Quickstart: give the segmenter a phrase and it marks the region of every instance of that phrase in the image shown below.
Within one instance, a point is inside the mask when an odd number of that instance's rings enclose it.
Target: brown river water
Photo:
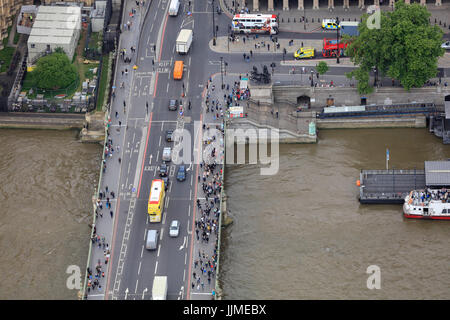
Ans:
[[[280,169],[276,176],[260,176],[258,166],[240,165],[227,166],[225,185],[228,198],[227,207],[234,222],[224,233],[220,268],[224,299],[448,299],[450,292],[450,275],[449,271],[450,255],[450,224],[445,221],[430,221],[408,220],[402,218],[402,205],[360,205],[357,199],[358,189],[355,184],[361,169],[385,169],[385,149],[390,148],[390,168],[423,169],[425,160],[441,160],[450,158],[450,148],[423,129],[374,129],[370,130],[323,130],[319,132],[319,142],[315,145],[280,145]],[[366,272],[369,265],[376,265],[380,268],[381,288],[369,290],[366,283],[369,276]]]
[[[92,223],[92,195],[97,184],[101,158],[101,145],[78,143],[76,131],[6,130],[0,130],[0,282],[0,299],[77,299],[77,290],[67,290],[66,285],[66,268],[70,265],[78,265],[82,272],[86,267],[90,230],[89,224]]]
[[[357,200],[358,190],[355,185],[360,169],[385,169],[385,149],[389,146],[391,157],[390,165],[399,168],[423,168],[423,161],[450,158],[450,148],[423,129],[378,129],[374,130],[322,130],[317,145],[280,145],[280,170],[275,176],[259,176],[259,167],[246,165],[227,166],[226,183],[229,211],[235,222],[224,232],[220,267],[224,299],[447,299],[450,293],[449,255],[450,226],[449,222],[406,220],[402,216],[401,205],[360,205]],[[97,182],[101,157],[100,145],[81,144],[77,141],[75,132],[12,130],[0,130],[0,281],[0,299],[77,299],[77,292],[66,288],[66,266],[75,265],[85,268],[88,251],[89,225],[92,221],[91,198]],[[368,265],[378,265],[381,271],[381,290],[369,290],[366,286]]]

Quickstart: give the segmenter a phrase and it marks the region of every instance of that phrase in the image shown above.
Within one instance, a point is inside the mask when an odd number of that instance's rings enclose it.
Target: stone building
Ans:
[[[283,10],[287,10],[294,9],[303,10],[304,8],[321,9],[327,8],[329,9],[341,6],[344,8],[348,8],[351,6],[356,6],[360,8],[364,8],[370,5],[379,5],[384,1],[376,0],[329,0],[325,1],[321,0],[236,0],[236,2],[240,4],[245,6],[245,3],[252,3],[254,11],[259,11],[260,4],[266,6],[269,12],[274,10],[274,5],[278,3],[282,3]],[[422,5],[434,3],[437,7],[442,5],[442,0],[418,0],[416,2],[420,2]],[[386,0],[384,2],[388,2],[391,6],[396,0]],[[414,0],[405,0],[405,3],[415,2]]]
[[[33,0],[0,0],[0,49],[4,48],[3,47],[3,42],[2,40],[8,36],[8,27],[12,26],[13,22],[13,16],[18,14],[22,5],[28,5],[33,3]]]

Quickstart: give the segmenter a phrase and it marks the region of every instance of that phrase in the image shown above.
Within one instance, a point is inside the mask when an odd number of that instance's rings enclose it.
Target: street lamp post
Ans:
[[[314,76],[314,72],[312,68],[311,70],[311,87],[314,87],[314,80],[313,82]]]
[[[224,89],[223,76],[223,58],[221,55],[220,59],[221,73],[221,87],[222,91]]]
[[[215,5],[214,0],[212,0],[212,5],[213,21],[213,46],[216,46],[216,36],[215,29],[216,31],[215,24],[215,15],[214,13],[215,9],[214,11]]]
[[[337,33],[337,44],[336,42],[337,49],[337,53],[336,51],[337,55],[337,59],[336,63],[338,64],[340,63],[339,58],[340,53],[339,46],[339,19],[340,18],[336,17],[336,23],[337,29],[336,27]]]

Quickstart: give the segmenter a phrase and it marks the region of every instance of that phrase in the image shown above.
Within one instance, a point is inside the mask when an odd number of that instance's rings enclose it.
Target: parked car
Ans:
[[[170,99],[169,102],[168,109],[172,111],[176,111],[178,108],[178,104],[179,104],[177,99]]]
[[[185,181],[186,179],[186,169],[184,165],[180,165],[178,169],[177,176],[177,180],[180,181]]]
[[[169,142],[173,142],[173,130],[167,130],[166,133],[166,141]]]
[[[165,161],[170,162],[171,160],[171,148],[169,147],[164,147],[163,149],[162,160]]]
[[[159,175],[162,177],[164,177],[168,175],[168,168],[166,164],[164,163],[163,162],[160,166]]]
[[[441,46],[441,48],[444,48],[446,50],[450,50],[450,41],[448,41],[444,42]]]
[[[180,224],[178,220],[173,220],[170,225],[169,232],[170,237],[177,237],[179,234]]]

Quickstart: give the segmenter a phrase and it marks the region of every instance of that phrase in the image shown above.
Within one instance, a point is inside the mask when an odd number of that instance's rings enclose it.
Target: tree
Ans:
[[[326,62],[322,61],[320,61],[316,67],[317,72],[321,75],[324,75],[329,69],[329,67]]]
[[[407,90],[413,87],[421,87],[430,78],[436,76],[438,58],[446,52],[440,47],[443,33],[439,27],[429,25],[430,14],[426,7],[416,4],[406,5],[402,0],[395,3],[395,10],[391,12],[380,12],[380,28],[374,28],[367,24],[369,16],[365,14],[359,28],[359,36],[348,45],[346,53],[359,68],[349,73],[348,77],[354,77],[358,82],[358,89],[360,94],[369,93],[369,74],[372,69],[376,69],[379,76],[387,75],[391,78],[398,79],[403,86]],[[360,83],[362,81],[367,83]]]
[[[59,50],[58,51],[39,59],[35,70],[31,72],[33,82],[35,86],[42,89],[53,90],[67,87],[77,80],[78,74],[75,66],[71,64],[66,54]]]

